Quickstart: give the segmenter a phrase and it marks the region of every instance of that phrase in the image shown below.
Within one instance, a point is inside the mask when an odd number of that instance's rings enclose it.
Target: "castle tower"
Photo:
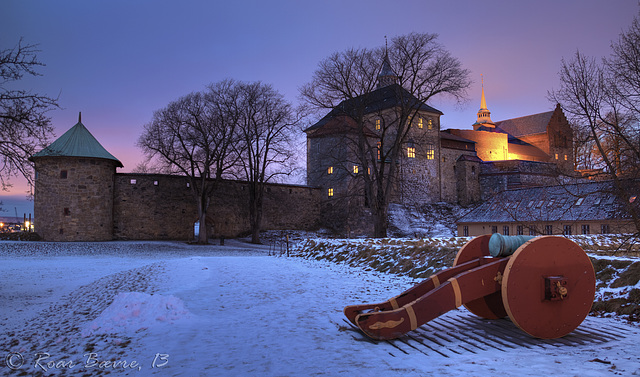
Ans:
[[[83,125],[79,116],[78,123],[47,147],[29,158],[35,165],[35,181],[34,202],[35,230],[45,241],[104,241],[113,239],[113,204],[114,182],[116,167],[123,167],[120,161],[108,152]]]
[[[484,90],[483,79],[482,80],[481,105],[477,115],[477,121],[473,124],[473,128],[477,131],[481,127],[486,131],[490,130],[495,129],[495,125],[492,121],[490,117],[490,112],[487,107],[486,102]]]
[[[385,55],[383,61],[382,67],[380,72],[378,75],[378,81],[377,88],[382,88],[394,84],[398,83],[398,76],[393,70],[390,63],[387,51],[385,49]]]

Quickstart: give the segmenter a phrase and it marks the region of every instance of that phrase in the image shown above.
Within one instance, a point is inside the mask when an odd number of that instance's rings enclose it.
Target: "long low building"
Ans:
[[[457,226],[459,236],[475,236],[496,233],[505,235],[582,234],[632,233],[637,230],[628,211],[628,204],[637,205],[635,190],[631,190],[628,199],[615,194],[613,181],[602,181],[508,190],[502,191],[458,219]]]

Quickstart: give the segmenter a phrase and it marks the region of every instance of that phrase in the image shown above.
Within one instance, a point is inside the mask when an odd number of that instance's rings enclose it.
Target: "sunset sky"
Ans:
[[[569,58],[577,51],[598,57],[608,55],[611,41],[627,28],[640,9],[636,0],[439,1],[415,0],[386,1],[370,0],[278,1],[132,0],[88,1],[2,0],[0,4],[0,49],[12,48],[22,36],[25,43],[39,44],[39,59],[47,65],[40,70],[43,76],[21,80],[19,87],[58,98],[62,109],[50,113],[58,137],[75,124],[81,110],[83,123],[103,145],[125,165],[119,172],[129,172],[144,158],[135,143],[154,111],[185,94],[203,89],[207,84],[227,78],[271,84],[293,103],[298,103],[298,87],[309,81],[319,62],[333,53],[352,47],[376,47],[384,44],[384,38],[415,32],[438,33],[440,42],[471,71],[474,83],[469,92],[469,101],[463,108],[442,100],[429,103],[444,113],[441,119],[442,128],[471,128],[480,104],[480,75],[484,74],[487,104],[494,121],[548,111],[555,106],[546,99],[547,91],[558,87],[557,75],[562,57]],[[0,212],[0,216],[12,216],[16,205],[20,214],[33,211],[22,199],[27,187],[16,179],[13,191],[0,193],[6,212]]]

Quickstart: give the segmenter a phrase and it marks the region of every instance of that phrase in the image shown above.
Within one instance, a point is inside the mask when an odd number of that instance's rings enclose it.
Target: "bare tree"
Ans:
[[[594,58],[586,57],[578,51],[570,61],[563,60],[559,74],[560,88],[548,94],[553,102],[561,103],[565,112],[583,135],[587,135],[585,151],[593,155],[584,159],[594,162],[596,167],[601,168],[608,177],[613,180],[617,195],[626,206],[626,210],[631,216],[638,231],[640,231],[640,211],[627,199],[637,196],[634,180],[640,178],[638,167],[640,156],[640,44],[640,26],[637,16],[630,29],[621,35],[618,41],[612,43],[612,56],[599,62]]]
[[[204,244],[208,243],[207,213],[213,191],[225,172],[229,170],[235,163],[232,146],[235,140],[235,129],[237,122],[234,111],[228,111],[235,105],[233,99],[237,97],[236,84],[232,81],[223,81],[209,86],[207,91],[191,93],[171,103],[164,108],[155,112],[152,121],[144,126],[144,131],[138,141],[138,145],[147,154],[148,158],[159,158],[161,164],[170,167],[173,171],[188,177],[190,189],[197,203],[198,216],[200,227],[198,242]]]
[[[20,175],[26,178],[28,182],[32,185],[32,166],[27,159],[38,150],[45,147],[49,139],[53,134],[50,117],[47,116],[48,111],[58,108],[57,99],[35,93],[22,89],[12,89],[10,84],[21,79],[26,75],[39,76],[37,69],[45,65],[37,59],[37,50],[36,45],[25,45],[21,39],[16,46],[10,49],[0,50],[0,187],[5,191],[10,185],[9,181],[10,177]]]
[[[362,167],[362,191],[374,218],[374,237],[386,237],[388,225],[388,208],[398,182],[398,164],[402,156],[404,142],[418,142],[409,140],[413,126],[411,120],[423,107],[426,102],[437,96],[449,96],[458,101],[463,100],[470,83],[468,70],[462,68],[461,63],[437,42],[437,35],[414,33],[392,39],[389,48],[353,49],[334,54],[320,63],[310,82],[301,88],[301,94],[307,103],[318,110],[333,109],[334,114],[348,118],[345,128],[341,134],[353,156],[353,163]],[[380,105],[382,91],[376,88],[380,75],[396,75],[396,85],[390,85],[386,90],[391,92],[395,106],[390,110]],[[383,121],[373,129],[371,122],[374,115]]]
[[[249,221],[251,229],[253,243],[260,243],[259,235],[263,214],[263,202],[266,183],[272,181],[278,176],[290,174],[293,170],[292,165],[295,149],[292,143],[293,139],[293,132],[300,118],[295,116],[292,106],[285,100],[283,96],[270,86],[259,82],[252,83],[239,83],[238,88],[240,95],[240,116],[237,130],[239,142],[235,145],[241,166],[241,177],[247,181],[249,189]]]

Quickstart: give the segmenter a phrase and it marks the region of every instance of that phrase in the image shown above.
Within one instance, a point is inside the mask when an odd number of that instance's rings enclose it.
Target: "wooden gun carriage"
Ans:
[[[471,240],[459,250],[452,267],[439,272],[405,292],[382,303],[346,306],[344,310],[345,316],[371,338],[380,340],[396,338],[449,311],[463,305],[472,313],[486,319],[496,319],[508,316],[514,324],[533,337],[549,339],[565,336],[577,328],[589,313],[595,296],[595,273],[590,259],[578,245],[564,237],[552,236],[531,237],[494,234],[477,237]]]

